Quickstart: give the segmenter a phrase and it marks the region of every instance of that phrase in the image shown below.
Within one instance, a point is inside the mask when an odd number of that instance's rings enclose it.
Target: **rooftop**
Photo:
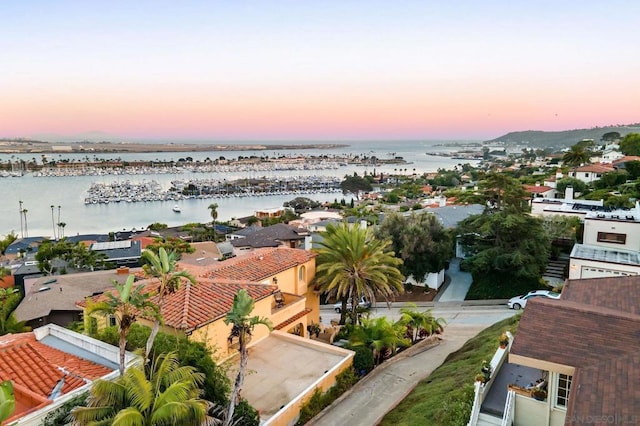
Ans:
[[[240,289],[245,289],[254,300],[259,300],[272,295],[277,290],[276,286],[266,285],[253,282],[241,281],[199,279],[197,285],[193,285],[185,279],[179,289],[165,297],[162,310],[164,324],[175,329],[182,330],[189,333],[200,327],[225,316],[231,309],[234,297]],[[145,287],[144,292],[156,292],[159,284],[155,278],[139,283]],[[106,300],[106,296],[103,294],[92,297],[96,301]],[[78,306],[86,307],[86,301],[82,300],[77,302]],[[114,295],[118,295],[116,289],[110,289]],[[158,295],[150,299],[155,302]]]
[[[330,371],[345,362],[353,356],[353,352],[340,348],[278,331],[274,331],[267,337],[249,348],[250,352],[247,369],[253,373],[246,375],[242,395],[253,406],[260,412],[261,420],[265,421],[272,417],[283,407],[287,405]]]
[[[574,367],[572,390],[566,417],[567,421],[578,416],[637,415],[640,411],[640,356],[638,352],[638,337],[640,333],[640,276],[598,278],[567,281],[560,300],[537,298],[530,301],[522,316],[517,334],[511,349],[511,354],[533,359]]]
[[[294,249],[283,247],[263,249],[257,250],[247,255],[240,256],[221,262],[215,266],[208,272],[204,274],[205,277],[213,279],[221,279],[244,280],[248,281],[259,282],[269,278],[279,273],[312,260],[316,255],[311,252],[299,249]]]
[[[631,265],[636,266],[640,266],[640,252],[635,251],[607,248],[599,246],[595,246],[582,244],[575,244],[571,253],[571,258],[609,263]]]
[[[79,311],[76,301],[97,293],[101,293],[107,289],[113,287],[114,280],[121,284],[125,282],[128,274],[118,274],[113,270],[101,271],[42,277],[25,280],[25,296],[15,311],[16,318],[20,321],[27,321],[48,316],[51,311]],[[39,291],[45,288],[50,290]]]

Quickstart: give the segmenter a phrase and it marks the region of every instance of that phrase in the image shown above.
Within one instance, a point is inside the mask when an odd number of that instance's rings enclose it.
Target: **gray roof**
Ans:
[[[428,208],[423,211],[434,214],[445,228],[454,228],[462,221],[471,216],[484,213],[484,206],[477,204],[473,204],[469,205],[454,205],[435,208]]]
[[[251,226],[241,229],[238,230],[232,233],[231,235],[246,237],[262,229],[260,226],[255,225],[251,225]]]
[[[124,284],[129,274],[116,274],[116,270],[103,271],[40,277],[31,285],[24,283],[29,288],[25,288],[26,296],[15,310],[16,318],[20,321],[27,321],[47,316],[52,311],[82,311],[76,306],[76,302],[94,294],[101,293],[107,289],[113,287],[113,279]],[[50,287],[48,291],[37,291],[43,287]],[[44,283],[53,279],[57,282],[45,285]]]
[[[640,266],[640,253],[634,251],[606,248],[599,246],[595,246],[580,244],[575,244],[570,257],[573,258],[601,262],[605,263],[622,264],[636,266]]]
[[[91,249],[99,253],[104,253],[107,257],[107,261],[112,261],[122,259],[141,258],[141,245],[139,240],[134,241],[122,241],[106,243],[96,243],[92,245]],[[131,243],[124,246],[124,243]],[[118,243],[123,243],[122,245],[118,245]],[[112,248],[106,248],[108,247],[114,247]]]
[[[285,224],[280,223],[259,230],[249,234],[244,238],[235,239],[230,242],[235,247],[245,247],[249,246],[254,248],[267,247],[276,247],[280,245],[280,242],[287,241],[291,241],[304,240],[307,235],[310,235],[308,230],[304,228],[298,228]]]

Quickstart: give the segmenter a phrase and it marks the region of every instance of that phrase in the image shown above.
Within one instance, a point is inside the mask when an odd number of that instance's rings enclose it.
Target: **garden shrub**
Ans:
[[[349,348],[355,352],[353,363],[354,369],[358,374],[362,376],[366,374],[374,368],[374,359],[372,350],[366,346],[360,345]]]
[[[336,384],[323,393],[319,388],[316,388],[312,396],[300,409],[300,415],[296,425],[304,425],[318,414],[325,408],[331,404],[340,396],[354,385],[359,379],[353,368],[349,368],[336,376]]]

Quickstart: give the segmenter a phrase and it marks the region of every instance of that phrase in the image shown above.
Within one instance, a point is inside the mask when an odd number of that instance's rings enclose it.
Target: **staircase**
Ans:
[[[501,426],[502,422],[502,418],[486,413],[480,413],[478,419],[477,426]]]
[[[549,260],[547,266],[545,273],[544,272],[543,277],[552,284],[558,282],[563,282],[566,277],[565,274],[570,260],[568,254],[563,253],[555,260]]]

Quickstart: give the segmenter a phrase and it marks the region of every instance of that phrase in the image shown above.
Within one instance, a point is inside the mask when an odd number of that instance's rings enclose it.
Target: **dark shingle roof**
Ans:
[[[264,228],[249,234],[244,238],[234,239],[231,242],[234,247],[251,247],[255,248],[266,247],[276,247],[280,245],[280,242],[289,241],[294,241],[303,240],[309,233],[308,229],[299,228],[284,224],[277,224]]]
[[[515,340],[511,349],[512,354],[575,367],[575,371],[565,424],[570,424],[570,419],[582,416],[609,416],[636,415],[640,413],[640,334],[640,276],[571,280],[566,284],[560,300],[537,298],[531,300],[524,311]]]

